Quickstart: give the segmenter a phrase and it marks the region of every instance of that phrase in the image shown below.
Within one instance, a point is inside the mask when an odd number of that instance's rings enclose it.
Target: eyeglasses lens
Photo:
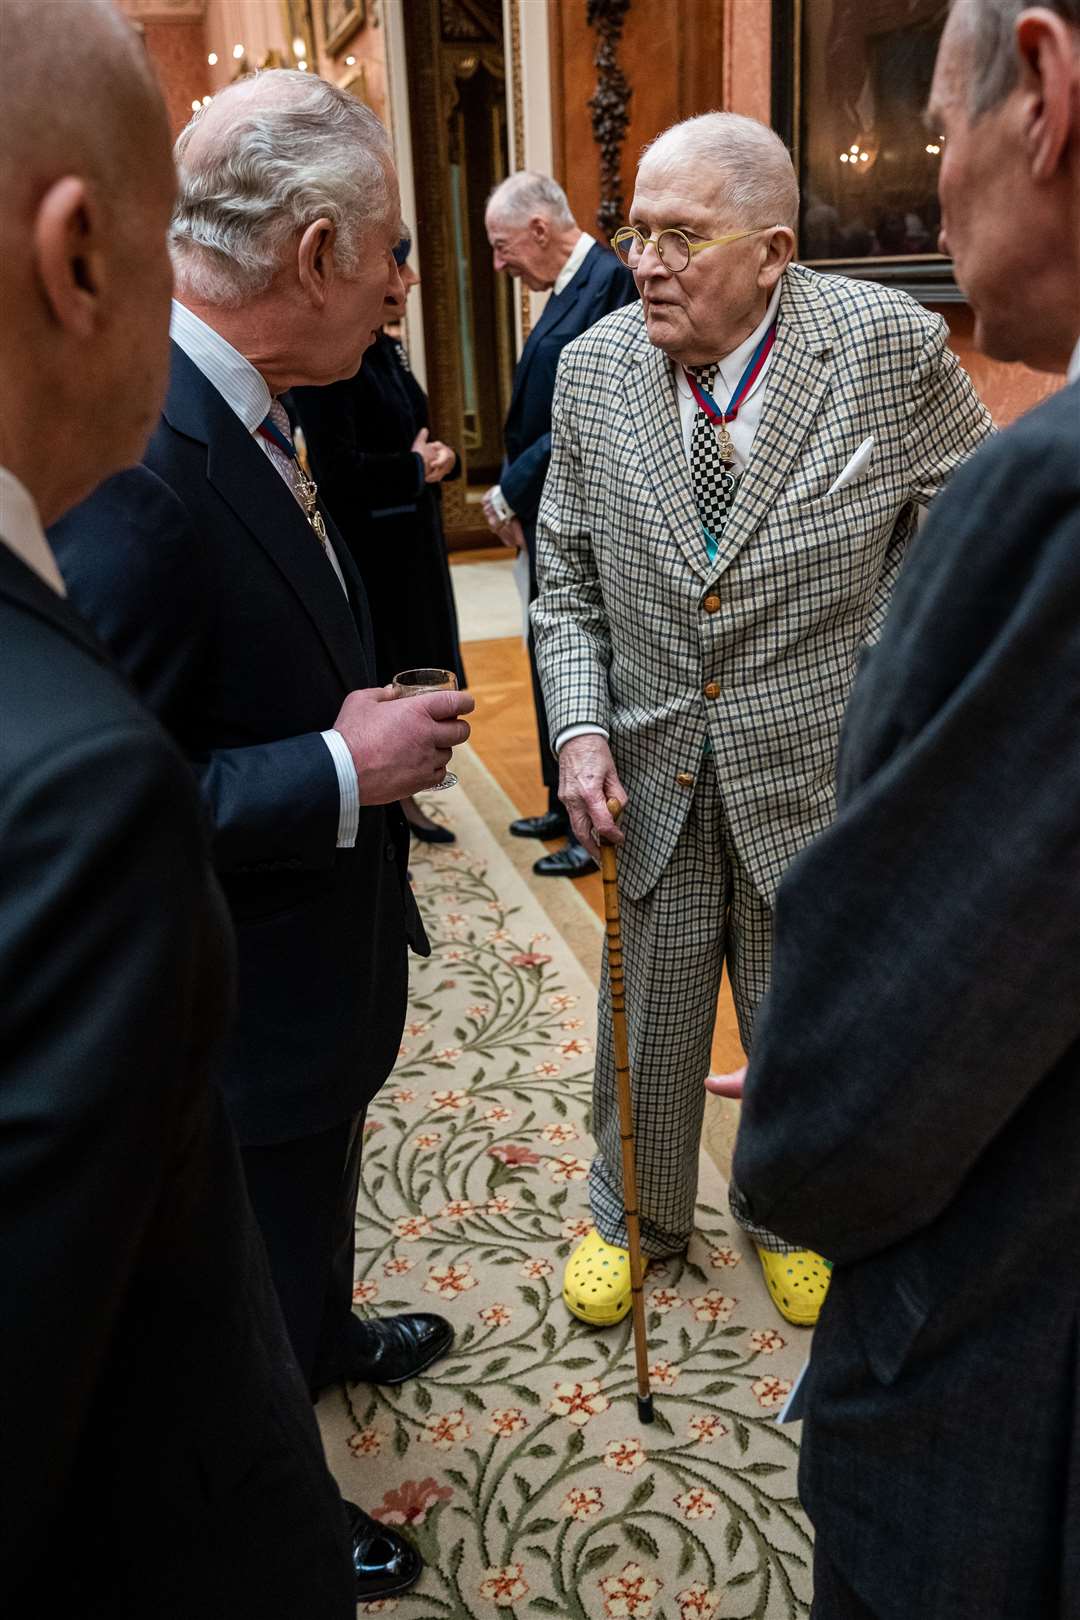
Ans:
[[[677,273],[686,269],[691,259],[686,238],[679,231],[669,230],[661,233],[657,240],[657,250],[660,258],[667,269]]]

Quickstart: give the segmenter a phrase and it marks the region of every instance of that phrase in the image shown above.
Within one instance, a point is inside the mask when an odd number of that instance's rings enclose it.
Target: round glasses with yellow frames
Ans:
[[[774,227],[760,227],[734,232],[706,241],[692,243],[682,230],[675,228],[664,229],[655,237],[646,237],[634,227],[626,226],[619,229],[611,239],[612,248],[623,263],[633,266],[651,243],[655,246],[660,259],[666,268],[674,273],[680,273],[686,270],[695,255],[706,249],[740,240]]]

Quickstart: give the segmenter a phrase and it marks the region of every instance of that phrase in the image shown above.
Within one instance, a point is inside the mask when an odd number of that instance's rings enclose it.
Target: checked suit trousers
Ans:
[[[750,1049],[756,1009],[768,986],[772,951],[772,911],[753,884],[732,845],[712,755],[702,756],[693,802],[675,852],[654,889],[638,902],[620,897],[628,1041],[635,1116],[636,1160],[643,1252],[656,1257],[683,1251],[693,1230],[701,1131],[717,1000],[726,961],[744,1049]],[[601,982],[592,1125],[598,1150],[590,1172],[590,1197],[595,1224],[606,1241],[626,1247],[620,1138],[611,1024],[606,948]],[[768,1247],[786,1248],[778,1239],[749,1228]]]

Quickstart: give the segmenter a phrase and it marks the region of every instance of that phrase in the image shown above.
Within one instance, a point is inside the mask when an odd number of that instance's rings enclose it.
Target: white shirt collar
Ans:
[[[1079,339],[1073,353],[1067,373],[1067,381],[1072,382],[1077,381],[1080,377],[1080,341]]]
[[[171,338],[215,387],[249,432],[254,433],[267,416],[273,399],[264,379],[254,366],[222,336],[178,301],[173,300],[170,330]]]
[[[776,317],[782,293],[783,279],[781,275],[771,296],[762,320],[745,341],[718,361],[721,380],[726,387],[726,398],[730,398],[755,350]],[[673,361],[678,389],[688,395],[692,392],[686,380],[684,368]],[[718,399],[718,403],[722,406],[727,402]]]
[[[24,485],[7,469],[0,467],[0,539],[58,595],[67,596],[64,583],[44,533],[36,503]]]
[[[569,284],[577,273],[594,244],[594,237],[582,231],[555,281],[553,288],[553,296],[558,296]]]

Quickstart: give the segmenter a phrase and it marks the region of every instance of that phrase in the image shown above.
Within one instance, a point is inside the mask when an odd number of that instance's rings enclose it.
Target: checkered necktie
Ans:
[[[711,557],[722,539],[738,483],[733,468],[725,465],[720,451],[717,433],[705,412],[699,408],[696,412],[692,426],[690,453],[691,480],[700,517],[706,533]],[[705,392],[712,394],[719,367],[715,364],[688,368]]]

